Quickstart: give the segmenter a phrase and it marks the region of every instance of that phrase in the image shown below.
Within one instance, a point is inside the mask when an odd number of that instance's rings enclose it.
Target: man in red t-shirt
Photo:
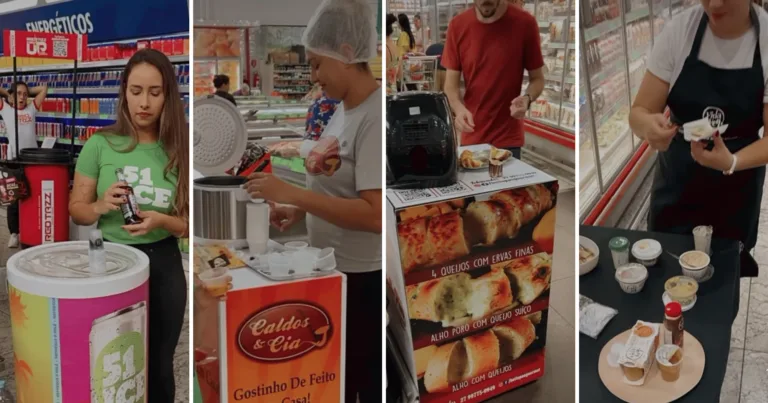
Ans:
[[[530,105],[541,93],[544,87],[543,58],[541,50],[538,24],[534,16],[517,7],[510,7],[506,0],[475,0],[475,7],[456,16],[450,23],[442,59],[443,66],[447,69],[445,91],[455,116],[456,127],[462,132],[462,145],[489,143],[496,147],[511,150],[516,158],[520,158],[520,149],[524,143],[523,120]],[[524,68],[528,71],[529,83],[525,93],[521,95]],[[464,78],[466,90],[463,101],[460,92],[460,79],[462,74]]]

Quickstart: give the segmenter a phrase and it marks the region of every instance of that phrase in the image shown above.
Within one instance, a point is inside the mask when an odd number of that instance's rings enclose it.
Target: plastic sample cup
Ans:
[[[214,297],[218,298],[226,295],[228,288],[228,268],[223,267],[205,270],[198,275],[203,284],[205,290]]]

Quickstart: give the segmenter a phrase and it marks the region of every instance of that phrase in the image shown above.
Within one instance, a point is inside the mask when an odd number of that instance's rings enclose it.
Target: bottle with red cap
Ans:
[[[680,303],[676,301],[673,301],[665,305],[665,315],[664,326],[665,330],[664,335],[664,344],[674,344],[683,349],[684,323],[682,312],[682,307]]]

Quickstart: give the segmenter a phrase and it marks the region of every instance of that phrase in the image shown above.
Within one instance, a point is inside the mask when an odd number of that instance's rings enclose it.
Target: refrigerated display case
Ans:
[[[698,5],[698,1],[662,0],[581,0],[581,20],[579,36],[581,48],[580,107],[579,111],[580,131],[579,143],[580,165],[580,215],[582,219],[590,213],[640,146],[640,142],[632,133],[628,123],[629,110],[646,70],[646,59],[653,42],[665,25],[675,14],[688,7]]]
[[[572,0],[559,0],[547,1],[539,0],[526,2],[523,8],[534,15],[538,21],[542,51],[545,63],[545,87],[540,97],[531,106],[528,116],[530,120],[573,134],[575,130],[576,111],[575,104],[576,99],[575,84],[576,61],[575,38],[575,6]],[[523,89],[528,85],[528,77],[526,72],[523,83]]]
[[[194,63],[194,96],[201,96],[214,93],[213,79],[215,75],[223,74],[229,76],[230,80],[230,85],[233,91],[239,88],[242,81],[241,72],[241,61],[238,56],[237,58],[195,58]]]

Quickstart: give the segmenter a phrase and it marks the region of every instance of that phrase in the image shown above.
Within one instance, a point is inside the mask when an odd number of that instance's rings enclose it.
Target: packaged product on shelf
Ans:
[[[555,179],[519,161],[504,167],[503,177],[491,178],[486,170],[460,172],[457,184],[443,188],[387,191],[388,207],[388,257],[387,282],[394,303],[405,318],[390,323],[406,352],[406,359],[418,383],[422,403],[461,401],[467,399],[487,399],[538,379],[543,373],[550,286],[558,184]]]

